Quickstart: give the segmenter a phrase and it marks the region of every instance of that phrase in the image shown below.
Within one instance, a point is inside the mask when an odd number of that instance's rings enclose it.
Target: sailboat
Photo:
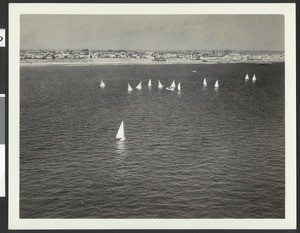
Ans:
[[[247,75],[246,73],[245,81],[248,81],[249,79],[248,73]]]
[[[178,92],[182,91],[181,90],[181,85],[179,81],[177,88]]]
[[[165,88],[168,90],[174,91],[176,86],[175,81],[174,79],[171,85],[172,86]]]
[[[255,82],[256,80],[256,78],[255,73],[252,79],[252,82]]]
[[[106,86],[103,81],[101,78],[101,80],[100,87],[103,88]]]
[[[203,85],[205,88],[207,85],[207,83],[206,78],[204,78]]]
[[[122,121],[116,136],[117,139],[120,139],[120,141],[124,141],[125,139],[124,129],[124,125],[123,121]]]
[[[163,86],[160,81],[159,79],[158,82],[158,89],[162,89],[163,87]]]
[[[136,88],[136,89],[141,90],[142,88],[141,81]]]
[[[217,88],[219,87],[218,81],[218,79],[215,83],[214,87]]]
[[[176,86],[175,81],[174,79],[170,87],[170,88],[175,89]]]
[[[152,85],[151,82],[151,78],[150,80],[149,78],[148,86],[150,89]]]
[[[129,83],[128,84],[128,92],[131,92],[133,90]]]

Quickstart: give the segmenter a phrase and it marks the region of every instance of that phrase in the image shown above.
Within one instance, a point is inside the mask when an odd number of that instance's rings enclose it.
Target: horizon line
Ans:
[[[283,50],[260,50],[242,49],[105,49],[87,48],[76,49],[72,48],[62,48],[58,49],[48,48],[27,48],[25,49],[20,49],[20,51],[25,50],[55,50],[53,51],[62,50],[78,50],[78,51],[82,50],[97,51],[219,51],[217,50],[224,51],[232,51],[251,52],[286,52]]]

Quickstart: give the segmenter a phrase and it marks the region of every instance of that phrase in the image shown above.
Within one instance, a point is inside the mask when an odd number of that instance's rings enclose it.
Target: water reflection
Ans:
[[[121,156],[123,157],[127,155],[127,151],[126,140],[123,141],[119,140],[116,142],[116,153]]]

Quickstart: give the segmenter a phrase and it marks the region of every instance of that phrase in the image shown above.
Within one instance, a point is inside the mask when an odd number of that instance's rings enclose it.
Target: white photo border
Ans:
[[[53,4],[9,3],[9,74],[8,85],[9,133],[8,138],[9,164],[8,217],[8,226],[9,230],[44,229],[296,229],[296,105],[296,8],[295,3],[263,3],[215,4],[211,3],[207,4],[100,4]],[[19,157],[20,153],[19,143],[20,121],[20,64],[19,60],[20,44],[20,14],[76,14],[80,15],[99,14],[111,15],[128,14],[140,15],[147,14],[169,14],[173,15],[190,14],[236,14],[240,15],[247,14],[277,14],[284,15],[285,39],[285,163],[285,219],[279,219],[20,219],[19,215],[20,199],[19,195],[20,175]]]

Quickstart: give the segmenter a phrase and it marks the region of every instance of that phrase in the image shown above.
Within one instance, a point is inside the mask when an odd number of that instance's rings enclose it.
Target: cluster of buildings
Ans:
[[[232,51],[208,51],[210,52],[194,53],[192,54],[191,58],[197,60],[201,60],[205,62],[220,61],[226,62],[228,61],[235,62],[248,61],[246,62],[257,61],[284,61],[285,55],[284,57],[284,52],[250,52],[244,51],[240,52]]]
[[[88,59],[115,58],[124,59],[128,58],[139,59],[143,59],[155,61],[163,61],[180,59],[195,60],[200,60],[204,62],[223,61],[237,61],[284,61],[284,52],[264,52],[242,51],[218,50],[208,51],[204,50],[200,51],[138,51],[116,50],[106,50],[92,51],[88,49],[76,50],[20,50],[20,57],[21,61],[23,60],[34,59],[49,60],[58,59],[82,59],[86,60]]]

